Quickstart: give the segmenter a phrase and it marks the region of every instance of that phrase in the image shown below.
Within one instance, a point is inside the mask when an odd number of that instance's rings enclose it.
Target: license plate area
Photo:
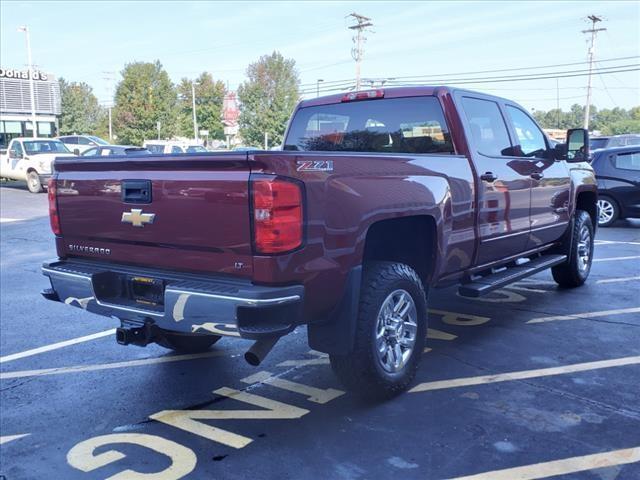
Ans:
[[[103,303],[127,307],[135,307],[160,312],[164,311],[164,300],[165,280],[156,278],[115,272],[102,272],[93,275],[92,279],[94,292],[98,300]]]
[[[160,279],[138,276],[134,276],[132,277],[128,277],[128,286],[129,298],[137,303],[154,306],[163,306],[164,302],[164,281]]]

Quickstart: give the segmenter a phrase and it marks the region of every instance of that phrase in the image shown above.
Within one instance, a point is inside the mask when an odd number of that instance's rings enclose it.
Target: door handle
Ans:
[[[484,181],[491,182],[492,182],[496,181],[498,177],[492,172],[486,172],[480,176],[480,179]]]
[[[541,180],[543,177],[544,179],[544,174],[540,172],[535,172],[530,175],[531,178],[537,180]]]

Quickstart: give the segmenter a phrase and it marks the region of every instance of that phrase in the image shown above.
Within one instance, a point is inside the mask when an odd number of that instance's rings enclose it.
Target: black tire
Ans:
[[[572,288],[583,285],[589,275],[593,257],[594,241],[594,231],[592,219],[586,211],[576,210],[574,220],[574,225],[571,237],[566,240],[571,242],[570,249],[570,254],[567,262],[563,263],[552,268],[552,274],[554,279],[560,286]],[[586,252],[589,257],[584,257]],[[584,243],[588,238],[586,246]]]
[[[42,193],[43,189],[42,183],[38,174],[36,171],[30,171],[27,175],[27,184],[28,190],[32,193]]]
[[[604,195],[600,195],[598,199],[598,226],[603,227],[608,227],[612,225],[619,217],[620,210],[618,205],[616,201],[612,198],[608,196]]]
[[[372,262],[365,265],[362,282],[354,344],[352,352],[346,355],[329,355],[332,369],[341,382],[350,390],[362,397],[378,399],[392,397],[407,389],[415,376],[424,348],[427,326],[427,302],[425,289],[419,277],[412,268],[404,264],[388,262]],[[389,372],[384,365],[384,360],[380,358],[377,345],[387,343],[387,361],[398,357],[389,345],[393,340],[387,338],[386,326],[382,337],[378,336],[380,325],[379,318],[383,305],[395,293],[400,291],[409,294],[413,303],[411,312],[415,313],[415,341],[402,368],[393,373]],[[404,322],[402,322],[400,336],[405,340]]]
[[[183,353],[197,353],[205,351],[219,340],[222,336],[206,334],[198,334],[163,331],[161,337],[155,342],[166,348]]]

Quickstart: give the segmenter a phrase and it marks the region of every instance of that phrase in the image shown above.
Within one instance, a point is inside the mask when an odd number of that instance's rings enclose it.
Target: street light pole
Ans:
[[[319,84],[322,82],[324,82],[324,79],[317,79],[317,86],[316,91],[317,95],[315,96],[319,97]]]
[[[198,140],[198,136],[196,110],[195,89],[195,81],[191,81],[192,97],[192,103],[193,117],[194,139],[197,144]]]
[[[25,33],[26,37],[26,43],[28,59],[28,70],[30,82],[30,90],[31,112],[32,133],[32,137],[35,138],[37,137],[36,108],[35,101],[34,72],[33,69],[31,49],[30,42],[30,36],[28,26],[18,26],[18,31]]]

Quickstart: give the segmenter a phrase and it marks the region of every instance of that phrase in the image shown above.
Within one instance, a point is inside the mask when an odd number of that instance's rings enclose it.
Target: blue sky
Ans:
[[[580,31],[590,27],[584,18],[591,13],[603,16],[607,30],[598,36],[596,59],[640,56],[640,1],[439,2],[209,2],[39,1],[35,2],[4,0],[0,3],[0,61],[3,68],[23,68],[27,62],[24,35],[15,29],[25,23],[30,27],[34,63],[41,69],[72,80],[88,82],[102,102],[109,99],[109,83],[104,72],[116,72],[116,79],[126,62],[160,60],[174,81],[208,71],[234,88],[243,81],[247,64],[276,49],[287,57],[295,59],[302,83],[313,85],[319,77],[327,81],[353,78],[355,69],[350,54],[352,43],[346,15],[354,11],[372,18],[374,31],[367,35],[362,72],[364,78],[377,78],[443,74],[583,62],[587,59],[587,37]],[[550,109],[556,106],[556,79],[521,82],[468,84],[464,86],[512,98],[530,109]],[[594,104],[601,108],[640,106],[640,71],[594,76]],[[586,77],[559,79],[560,106],[566,109],[573,103],[583,103],[586,93]],[[640,57],[616,62],[602,62],[600,66],[639,64]],[[584,69],[584,65],[540,70],[541,71]],[[516,70],[502,75],[519,74]]]

